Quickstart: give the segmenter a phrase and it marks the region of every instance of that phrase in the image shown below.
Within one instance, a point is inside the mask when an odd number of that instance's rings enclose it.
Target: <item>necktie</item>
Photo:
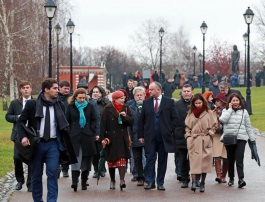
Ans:
[[[50,138],[50,115],[49,106],[46,106],[45,122],[44,127],[44,132],[43,137],[45,141],[48,141]]]
[[[155,107],[154,111],[157,112],[158,112],[158,98],[155,98],[156,102],[155,103]]]

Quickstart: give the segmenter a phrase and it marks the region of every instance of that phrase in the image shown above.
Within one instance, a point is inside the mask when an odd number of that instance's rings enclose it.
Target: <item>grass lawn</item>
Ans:
[[[6,111],[2,111],[2,100],[0,97],[0,166],[0,178],[4,176],[7,172],[12,170],[14,169],[13,162],[13,143],[10,139],[11,132],[12,128],[12,124],[6,121],[5,118]],[[265,126],[264,122],[265,118],[265,86],[263,86],[258,88],[256,87],[252,87],[251,90],[251,95],[252,109],[253,115],[250,116],[253,127],[257,128],[261,131],[265,131]],[[240,90],[243,96],[246,97],[246,88],[236,88],[234,89]],[[177,98],[179,94],[180,90],[181,89],[178,89],[174,92],[173,97]],[[195,89],[194,92],[195,93],[201,92],[201,89]]]

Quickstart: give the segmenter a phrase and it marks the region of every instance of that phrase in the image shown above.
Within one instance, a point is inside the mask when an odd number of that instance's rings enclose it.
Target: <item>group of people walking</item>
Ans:
[[[178,170],[178,178],[182,183],[180,188],[188,188],[191,176],[191,190],[195,192],[197,187],[204,193],[206,174],[212,171],[213,159],[216,170],[216,183],[226,183],[226,173],[228,169],[229,186],[234,185],[234,166],[236,162],[238,177],[238,188],[245,187],[243,164],[245,144],[250,138],[251,144],[255,144],[255,138],[252,130],[248,113],[245,108],[241,94],[232,90],[223,82],[218,85],[219,92],[212,93],[211,101],[200,93],[193,95],[192,85],[186,84],[182,87],[180,99],[176,101],[164,95],[161,84],[156,81],[151,83],[147,88],[140,86],[117,90],[112,93],[111,99],[107,98],[104,89],[95,85],[89,93],[86,85],[80,82],[73,94],[67,96],[67,102],[63,102],[62,96],[58,96],[58,85],[55,79],[47,79],[42,82],[42,90],[37,99],[26,100],[31,98],[32,85],[28,82],[21,82],[20,88],[21,96],[19,100],[12,101],[6,116],[7,121],[14,123],[11,140],[19,140],[24,147],[29,146],[30,142],[22,126],[33,127],[39,134],[40,142],[37,146],[32,159],[26,162],[29,166],[28,191],[32,191],[33,201],[43,201],[42,176],[44,163],[46,164],[47,186],[48,190],[47,201],[56,201],[58,196],[58,168],[61,163],[64,174],[67,178],[68,165],[71,165],[72,189],[76,192],[78,188],[79,178],[81,174],[81,189],[86,191],[88,184],[88,176],[94,164],[94,176],[104,177],[107,170],[104,163],[103,168],[99,170],[99,154],[100,150],[105,150],[108,170],[110,177],[110,189],[116,189],[115,169],[118,169],[120,179],[119,184],[120,191],[126,188],[125,176],[130,158],[133,163],[137,178],[137,186],[144,186],[145,190],[155,189],[165,191],[164,181],[167,168],[168,153],[175,153],[176,170]],[[14,148],[14,157],[16,177],[18,183],[15,189],[20,190],[25,181],[21,169],[23,159]],[[221,141],[228,135],[233,135],[237,141],[232,145],[224,145]],[[214,107],[209,107],[208,102],[212,102]],[[158,161],[156,172],[156,162]]]

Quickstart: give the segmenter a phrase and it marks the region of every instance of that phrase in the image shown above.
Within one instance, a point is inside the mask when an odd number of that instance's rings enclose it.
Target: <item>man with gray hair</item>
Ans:
[[[232,89],[229,87],[227,82],[225,81],[221,81],[223,82],[220,82],[218,86],[219,86],[220,93],[224,93],[227,101],[229,97],[232,93],[237,93],[241,98],[244,102],[245,105],[245,100],[240,91]]]
[[[142,111],[142,108],[143,102],[145,98],[145,88],[140,86],[139,87],[135,87],[133,91],[134,99],[130,105],[129,106],[131,110],[134,120],[134,125],[129,128],[129,132],[131,137],[132,143],[132,158],[133,158],[131,162],[134,162],[133,174],[136,178],[137,176],[137,182],[138,180],[137,186],[143,186],[145,181],[144,174],[145,161],[146,161],[144,154],[144,143],[140,143],[138,139],[138,134],[137,129],[138,131],[139,118]]]

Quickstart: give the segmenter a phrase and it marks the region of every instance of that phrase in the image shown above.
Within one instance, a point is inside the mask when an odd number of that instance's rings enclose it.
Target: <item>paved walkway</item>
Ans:
[[[77,192],[73,192],[70,187],[71,183],[71,179],[61,177],[59,180],[59,193],[58,202],[70,202],[77,201],[75,202],[92,201],[127,201],[125,202],[136,201],[184,201],[213,201],[218,202],[231,201],[235,202],[237,201],[244,202],[242,201],[265,202],[265,174],[264,169],[265,165],[264,161],[265,147],[265,138],[261,136],[257,136],[257,145],[261,161],[261,167],[259,167],[255,161],[250,158],[250,151],[248,145],[246,145],[245,162],[245,179],[247,186],[242,189],[237,189],[237,176],[235,179],[235,186],[229,187],[225,184],[218,184],[214,181],[215,177],[214,167],[212,173],[207,175],[206,182],[206,189],[205,193],[200,193],[197,189],[194,194],[189,188],[185,189],[180,188],[180,183],[176,180],[176,176],[174,172],[174,158],[173,154],[169,154],[168,164],[168,168],[165,182],[166,192],[154,190],[147,191],[142,188],[144,187],[137,187],[135,182],[131,182],[131,174],[126,174],[126,179],[127,189],[121,192],[118,187],[114,190],[109,190],[109,178],[108,174],[103,178],[100,179],[98,187],[96,184],[96,180],[91,177],[89,179],[89,183],[90,185],[86,191],[82,191],[79,186]],[[26,188],[25,185],[21,191],[15,191],[9,200],[11,202],[27,202],[32,201],[31,193],[26,192]],[[46,199],[46,181],[44,181],[44,199]],[[118,176],[116,172],[116,180]]]

